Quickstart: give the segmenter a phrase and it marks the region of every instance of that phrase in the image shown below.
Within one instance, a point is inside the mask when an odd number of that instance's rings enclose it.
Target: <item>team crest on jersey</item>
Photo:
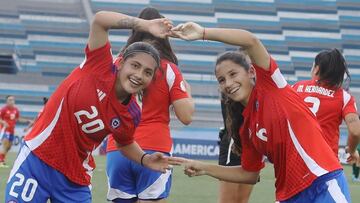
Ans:
[[[111,121],[111,125],[113,129],[115,129],[119,127],[120,125],[120,119],[118,118],[113,118]]]

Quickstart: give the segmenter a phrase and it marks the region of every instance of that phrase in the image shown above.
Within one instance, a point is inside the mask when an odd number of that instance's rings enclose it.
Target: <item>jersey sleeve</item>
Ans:
[[[166,63],[167,68],[166,69],[166,80],[169,87],[170,99],[171,103],[179,99],[186,98],[188,98],[189,97],[187,93],[183,79],[183,77],[180,71],[176,65],[174,64]]]
[[[357,115],[357,109],[355,99],[354,97],[344,90],[343,91],[343,98],[344,102],[342,112],[342,116],[344,119],[346,115],[350,113],[356,113]]]
[[[258,88],[275,91],[281,89],[285,88],[288,84],[277,65],[275,61],[272,57],[270,57],[270,61],[269,70],[265,70],[255,64],[253,64],[254,67],[256,71],[256,86],[258,86]]]
[[[86,73],[91,73],[99,75],[109,73],[113,71],[113,66],[112,59],[113,61],[111,50],[111,46],[109,42],[107,42],[104,46],[96,49],[92,50],[89,49],[89,45],[86,46],[85,51],[85,57],[84,61],[80,64],[79,68],[82,70],[88,72]]]
[[[134,138],[132,134],[124,132],[122,133],[118,133],[120,134],[114,133],[112,136],[117,143],[121,146],[125,146],[130,144],[134,142]]]

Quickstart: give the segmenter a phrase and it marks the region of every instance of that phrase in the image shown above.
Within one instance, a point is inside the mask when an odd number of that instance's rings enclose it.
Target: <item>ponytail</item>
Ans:
[[[343,85],[344,77],[345,73],[349,79],[351,77],[350,76],[345,59],[338,49],[334,48],[336,49],[329,50],[325,50],[319,53],[315,58],[315,66],[319,66],[319,70],[318,74],[319,78],[318,82],[326,85],[332,87],[339,88]]]

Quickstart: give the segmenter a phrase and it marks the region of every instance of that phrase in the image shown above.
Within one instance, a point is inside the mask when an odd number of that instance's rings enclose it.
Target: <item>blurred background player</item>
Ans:
[[[238,136],[240,128],[243,122],[243,118],[242,113],[245,107],[239,102],[235,102],[228,98],[223,94],[221,94],[221,108],[224,124],[224,128],[220,130],[219,135],[220,140],[219,147],[220,147],[219,154],[219,165],[228,166],[241,166],[241,144],[240,137]],[[253,185],[249,184],[245,184],[228,182],[220,180],[219,187],[219,194],[218,203],[247,203],[249,200]]]
[[[161,64],[155,75],[153,80],[149,86],[144,90],[142,98],[142,110],[141,119],[139,125],[136,129],[134,136],[135,140],[145,152],[151,154],[155,152],[160,152],[170,156],[172,141],[169,125],[170,119],[170,106],[172,105],[176,116],[183,124],[187,125],[191,123],[194,110],[194,103],[191,97],[191,90],[189,84],[184,80],[180,71],[177,66],[178,61],[172,49],[168,38],[163,39],[156,37],[149,33],[133,30],[132,34],[128,39],[126,47],[135,42],[144,41],[153,45],[160,52]],[[107,198],[115,202],[166,202],[165,199],[169,197],[172,179],[172,171],[170,170],[163,174],[144,167],[137,163],[126,158],[122,153],[117,150],[112,136],[109,136],[107,152],[107,172],[109,184],[109,188]],[[149,20],[154,19],[165,18],[155,8],[148,7],[141,11],[138,18]]]
[[[222,92],[231,99],[242,103],[245,107],[243,114],[244,120],[240,133],[242,147],[241,160],[243,165],[234,167],[214,165],[203,162],[184,159],[185,165],[185,173],[190,176],[207,175],[223,180],[241,183],[256,184],[260,171],[265,165],[265,157],[274,165],[275,177],[276,201],[281,202],[351,202],[348,185],[340,163],[324,139],[322,131],[315,117],[305,104],[287,82],[281,73],[275,61],[269,54],[260,40],[253,34],[245,30],[239,29],[213,28],[205,28],[193,22],[188,23],[181,24],[172,29],[174,36],[186,40],[197,40],[202,39],[216,41],[243,47],[251,59],[252,64],[248,63],[245,56],[237,52],[225,52],[216,60],[215,74]]]
[[[340,132],[339,127],[344,119],[348,129],[348,145],[345,150],[350,154],[347,162],[356,161],[360,157],[356,149],[360,139],[360,122],[354,97],[342,88],[345,74],[349,80],[350,76],[346,62],[340,51],[336,49],[322,51],[316,55],[311,72],[312,79],[304,81],[297,82],[293,87],[309,107],[312,112],[317,118],[320,125],[324,133],[324,137],[336,156],[338,156],[338,151]]]
[[[24,118],[20,116],[20,112],[18,108],[16,107],[15,102],[15,96],[11,95],[7,95],[9,96],[6,96],[6,104],[0,111],[0,119],[7,124],[1,128],[3,129],[0,128],[0,136],[2,140],[2,147],[0,147],[0,167],[4,167],[6,168],[10,166],[6,165],[5,160],[7,154],[11,148],[12,146],[15,134],[15,130],[16,122],[26,123],[31,124],[33,121],[29,119]]]
[[[135,127],[134,121],[138,119],[140,112],[132,95],[144,89],[149,85],[160,62],[160,57],[158,51],[148,43],[142,42],[133,43],[126,48],[119,63],[114,64],[107,32],[112,28],[123,29],[134,29],[149,32],[158,37],[167,37],[172,24],[168,19],[144,20],[119,13],[106,11],[100,11],[94,16],[89,34],[88,44],[85,50],[86,58],[57,88],[46,105],[43,112],[30,132],[24,138],[25,142],[15,162],[7,183],[5,197],[5,202],[29,202],[46,203],[49,199],[53,202],[86,203],[91,203],[91,179],[95,164],[91,153],[103,140],[107,135],[111,133],[125,156],[145,166],[165,173],[171,163],[169,158],[165,157],[160,153],[148,154],[142,151],[133,138]],[[22,180],[20,185],[18,179]]]

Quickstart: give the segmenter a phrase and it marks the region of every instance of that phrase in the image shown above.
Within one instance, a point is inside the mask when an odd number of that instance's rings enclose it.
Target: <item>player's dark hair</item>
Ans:
[[[5,98],[6,100],[10,97],[14,97],[14,95],[7,95]]]
[[[241,152],[242,147],[241,146],[241,142],[239,134],[239,130],[244,121],[242,114],[244,107],[240,102],[236,102],[230,99],[223,94],[221,96],[221,108],[224,122],[225,126],[225,134],[223,138],[224,139],[228,139],[232,138],[234,141],[234,146],[233,150],[236,154],[240,154]]]
[[[159,51],[161,59],[162,58],[164,58],[173,63],[177,65],[178,65],[178,60],[172,49],[168,38],[164,38],[164,39],[156,37],[149,33],[145,32],[138,31],[133,29],[131,35],[128,39],[125,48],[129,46],[131,44],[135,42],[144,41],[146,41],[150,43]],[[152,7],[146,7],[146,8],[142,10],[138,17],[142,19],[150,20],[155,19],[163,18],[165,17],[161,15],[158,10]]]
[[[247,56],[244,52],[240,51],[227,51],[218,56],[218,57],[216,61],[216,66],[222,62],[225,61],[229,60],[241,66],[247,71],[250,69],[250,64],[248,60]]]
[[[48,101],[48,98],[47,97],[43,97],[43,102],[44,106]]]
[[[133,57],[135,54],[140,53],[144,53],[148,54],[153,57],[157,64],[157,69],[160,65],[160,58],[158,50],[154,48],[151,44],[144,42],[137,42],[130,44],[123,52],[122,56],[124,61],[126,61],[129,57]]]
[[[321,51],[315,58],[315,66],[319,66],[319,71],[317,74],[319,77],[318,83],[323,83],[331,87],[339,88],[342,86],[344,79],[344,75],[345,73],[349,79],[351,77],[350,76],[345,59],[338,49],[334,48],[336,49]]]

